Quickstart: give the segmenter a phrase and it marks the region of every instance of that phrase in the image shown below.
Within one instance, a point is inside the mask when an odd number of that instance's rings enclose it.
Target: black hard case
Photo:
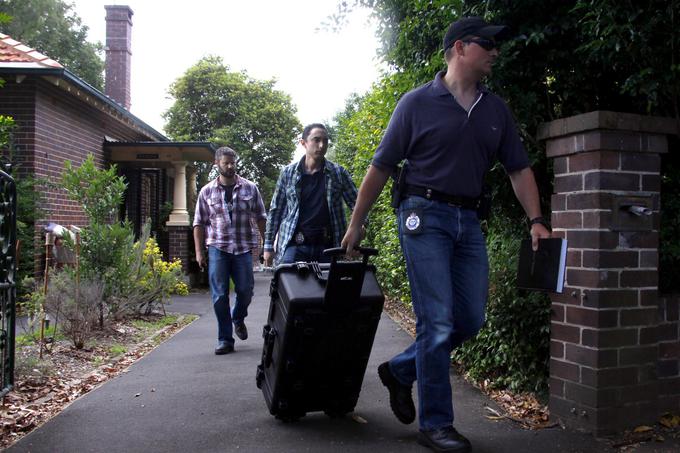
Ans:
[[[323,411],[332,418],[353,411],[358,399],[364,375],[384,303],[384,297],[375,275],[375,267],[367,264],[368,253],[375,250],[361,248],[365,254],[363,262],[348,262],[333,260],[332,264],[300,263],[282,265],[276,268],[270,289],[271,300],[267,324],[263,328],[264,343],[261,363],[257,368],[257,385],[262,391],[271,414],[285,421],[297,420],[308,412]]]

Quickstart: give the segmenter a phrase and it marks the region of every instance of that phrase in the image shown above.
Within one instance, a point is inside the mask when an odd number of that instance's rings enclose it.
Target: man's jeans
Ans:
[[[281,263],[292,263],[300,261],[308,262],[315,261],[322,263],[330,262],[330,257],[323,255],[323,251],[329,247],[322,245],[313,245],[303,244],[301,245],[289,245],[286,249],[282,258]]]
[[[416,317],[416,340],[411,346],[390,361],[390,370],[401,383],[409,386],[416,380],[419,399],[419,422],[421,430],[432,430],[452,425],[454,419],[451,387],[449,376],[451,351],[465,340],[474,336],[483,324],[488,288],[488,262],[485,242],[475,211],[413,196],[402,201],[398,213],[399,235],[406,262],[413,307]],[[423,229],[419,234],[405,234],[408,230],[406,221],[415,208],[423,211],[415,213]],[[412,215],[408,224],[412,227],[418,223]]]
[[[247,314],[247,310],[253,296],[254,284],[252,256],[251,252],[237,255],[225,252],[215,247],[209,246],[208,251],[209,265],[208,270],[212,301],[218,324],[218,341],[225,341],[234,345],[232,321],[236,323],[243,322]],[[229,283],[230,277],[233,281],[236,295],[233,310],[230,310],[229,295]]]

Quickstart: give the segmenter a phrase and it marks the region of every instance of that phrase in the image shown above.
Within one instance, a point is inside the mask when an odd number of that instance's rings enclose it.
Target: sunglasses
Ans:
[[[494,49],[498,48],[498,43],[492,40],[483,38],[475,38],[473,39],[463,40],[463,42],[468,43],[473,43],[477,44],[481,47],[487,51],[490,51]]]

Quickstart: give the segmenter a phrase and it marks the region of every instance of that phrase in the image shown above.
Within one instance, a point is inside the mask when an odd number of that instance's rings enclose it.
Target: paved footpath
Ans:
[[[255,386],[255,369],[260,360],[262,343],[261,330],[267,315],[270,274],[256,274],[256,289],[247,320],[250,338],[244,342],[237,341],[235,354],[214,356],[216,325],[208,293],[175,298],[167,310],[201,315],[197,320],[130,367],[128,372],[108,382],[74,402],[61,413],[10,448],[9,452],[244,452],[313,452],[336,453],[363,452],[425,452],[430,451],[416,444],[417,424],[403,425],[390,412],[387,392],[377,377],[376,366],[409,345],[412,338],[384,314],[380,323],[359,401],[354,414],[341,419],[331,419],[320,413],[309,414],[296,423],[285,424],[270,416],[260,390]],[[492,421],[485,418],[484,404],[493,404],[483,395],[452,373],[457,428],[472,440],[474,452],[596,452],[614,450],[589,436],[556,428],[535,432],[522,429],[509,420]],[[647,451],[668,451],[662,448]]]

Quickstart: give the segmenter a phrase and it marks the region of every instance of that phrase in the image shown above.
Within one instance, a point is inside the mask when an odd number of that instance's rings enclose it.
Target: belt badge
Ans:
[[[410,214],[405,221],[405,225],[408,230],[413,231],[417,229],[420,225],[421,221],[417,214],[415,212],[411,212]]]

